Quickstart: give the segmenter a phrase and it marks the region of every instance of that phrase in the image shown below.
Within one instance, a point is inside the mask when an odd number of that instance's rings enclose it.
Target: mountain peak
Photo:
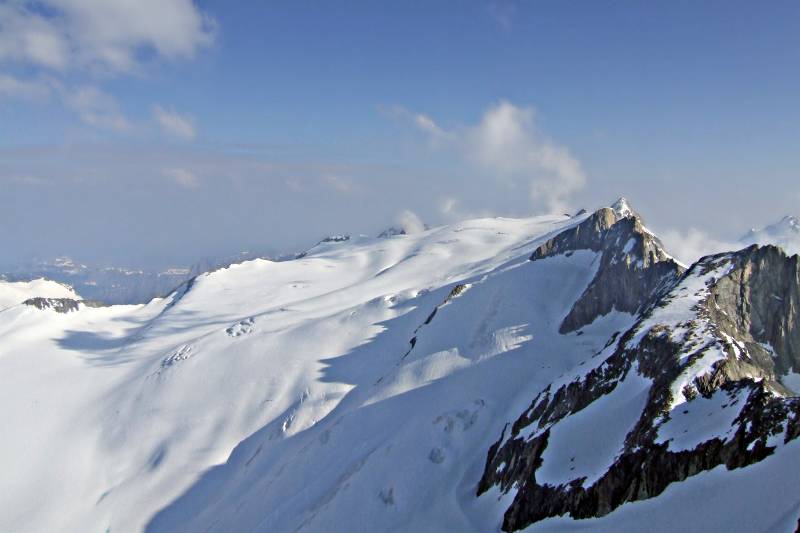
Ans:
[[[661,242],[643,228],[640,217],[630,207],[624,198],[620,198],[612,207],[600,209],[576,226],[566,229],[541,245],[529,259],[533,261],[582,250],[590,250],[599,254],[599,264],[596,275],[561,324],[559,331],[565,333],[577,330],[614,310],[633,314],[641,310],[666,286],[675,280],[684,270],[663,249]]]
[[[783,219],[777,225],[789,228],[797,232],[800,232],[800,219],[794,216],[788,215],[783,217]]]
[[[379,238],[387,238],[395,236],[403,235],[407,235],[407,231],[401,227],[389,227],[376,236]]]
[[[641,218],[639,214],[631,207],[629,202],[625,196],[620,196],[610,207],[618,216],[623,218],[628,217]]]
[[[740,238],[739,242],[744,245],[757,244],[763,245],[768,244],[773,244],[782,247],[787,253],[792,254],[800,253],[800,218],[790,215],[786,215],[777,222],[759,229],[753,228]]]

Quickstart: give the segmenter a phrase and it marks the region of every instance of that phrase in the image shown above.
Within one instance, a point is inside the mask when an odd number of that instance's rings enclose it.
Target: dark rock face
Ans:
[[[294,255],[294,259],[300,259],[304,258],[317,246],[321,244],[330,243],[337,243],[346,242],[350,240],[350,235],[331,235],[324,238],[320,241],[313,247],[308,250],[298,253]]]
[[[733,271],[717,283],[711,291],[711,300],[708,311],[712,319],[728,335],[734,335],[741,340],[754,365],[758,366],[772,379],[789,371],[800,371],[800,266],[800,256],[787,257],[780,248],[773,246],[758,247],[754,245],[732,256]]]
[[[402,235],[406,235],[407,233],[405,229],[396,227],[390,227],[378,234],[377,238],[387,238]]]
[[[596,276],[562,322],[559,332],[566,333],[577,330],[591,323],[598,317],[615,310],[634,314],[642,310],[657,296],[671,287],[683,271],[682,267],[667,254],[656,237],[645,230],[638,215],[629,210],[623,212],[610,208],[602,208],[572,229],[562,232],[539,247],[531,257],[532,261],[580,250],[590,250],[601,253],[600,262]]]
[[[345,242],[350,240],[350,235],[334,235],[323,238],[319,243],[332,243]]]
[[[77,300],[69,298],[48,298],[36,297],[24,301],[23,304],[35,307],[41,310],[51,309],[59,313],[67,313],[79,310],[81,304],[90,307],[100,307],[104,305],[102,303],[84,300]]]
[[[762,460],[774,452],[774,447],[767,444],[770,436],[784,434],[783,441],[787,442],[796,438],[800,432],[800,399],[783,400],[776,398],[760,385],[752,382],[738,386],[747,394],[734,436],[726,441],[716,438],[700,443],[694,450],[670,451],[666,443],[646,443],[639,447],[628,447],[615,461],[601,478],[587,488],[582,486],[582,478],[568,484],[556,486],[536,483],[536,470],[542,465],[542,455],[547,447],[550,434],[549,429],[530,441],[518,438],[511,438],[500,446],[502,439],[490,449],[486,469],[478,487],[479,495],[496,483],[505,492],[517,486],[517,496],[505,514],[502,528],[505,532],[519,530],[543,519],[569,513],[575,520],[606,515],[624,503],[655,497],[664,491],[669,484],[683,480],[700,472],[724,465],[729,469],[744,467]],[[506,464],[501,474],[493,473]]]
[[[797,367],[800,354],[797,310],[800,294],[797,256],[789,258],[778,248],[754,246],[736,253],[711,256],[700,260],[664,293],[658,286],[642,284],[654,288],[656,300],[644,310],[637,325],[607,345],[602,363],[572,382],[546,388],[489,450],[485,470],[476,490],[479,496],[496,485],[502,492],[517,491],[504,516],[503,531],[520,530],[542,519],[567,514],[576,519],[606,515],[626,502],[651,498],[663,492],[670,484],[721,465],[733,470],[766,459],[779,445],[800,437],[800,400],[778,382],[780,372]],[[552,429],[566,418],[586,408],[602,397],[619,393],[619,385],[629,379],[645,379],[647,400],[634,426],[617,428],[621,449],[602,474],[588,484],[585,475],[557,485],[536,479],[546,450],[552,443]],[[724,403],[713,415],[726,408],[736,415],[725,430],[717,434],[695,433],[690,445],[672,445],[673,438],[658,435],[687,412],[712,403],[712,397],[723,398]],[[571,237],[574,244],[592,233],[602,240],[619,222],[610,224],[609,215],[591,216]],[[564,249],[566,237],[548,244],[550,250]],[[687,310],[685,320],[670,319],[678,308]]]

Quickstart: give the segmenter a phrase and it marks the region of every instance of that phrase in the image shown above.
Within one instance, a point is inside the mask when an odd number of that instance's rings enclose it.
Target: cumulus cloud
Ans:
[[[179,185],[186,188],[195,188],[199,186],[199,181],[196,174],[184,168],[171,168],[163,170],[163,174]]]
[[[195,138],[196,132],[192,119],[188,117],[184,116],[173,110],[168,110],[156,104],[153,108],[153,115],[157,123],[164,132],[176,137],[187,140],[191,140]]]
[[[100,79],[115,75],[139,73],[147,62],[156,59],[174,60],[194,58],[198,51],[212,44],[215,36],[215,22],[190,0],[13,0],[0,3],[0,66],[22,67],[28,73],[28,80],[0,73],[0,97],[29,98],[45,98],[55,92],[67,107],[75,111],[83,122],[99,128],[121,132],[130,129],[130,124],[112,97],[93,85]],[[179,114],[162,110],[158,122],[172,134],[185,138],[194,137],[194,128],[190,122]]]
[[[669,253],[686,265],[690,265],[702,257],[708,255],[728,251],[737,250],[743,247],[741,243],[725,241],[716,238],[701,230],[695,228],[691,228],[686,231],[680,231],[672,229],[660,233],[659,236]]]
[[[586,182],[586,176],[580,163],[567,148],[548,138],[537,126],[535,109],[531,107],[518,107],[507,101],[502,101],[487,109],[477,125],[448,131],[439,126],[429,116],[406,111],[404,116],[412,118],[415,125],[442,145],[452,147],[466,160],[473,164],[487,179],[500,180],[515,188],[526,187],[534,205],[541,206],[552,212],[564,212],[568,207],[568,201],[571,195],[582,188]]]
[[[409,210],[405,210],[397,215],[397,224],[408,234],[412,234],[419,233],[425,230],[425,226],[421,219],[413,212]]]
[[[136,70],[140,63],[141,52],[146,51],[168,59],[191,58],[200,49],[211,44],[214,38],[214,21],[198,9],[191,0],[18,0],[0,5],[0,60],[13,61],[57,71],[73,69],[98,69],[109,72],[128,72]]]

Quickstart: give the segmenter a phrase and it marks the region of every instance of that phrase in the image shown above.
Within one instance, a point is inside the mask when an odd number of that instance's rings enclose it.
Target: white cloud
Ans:
[[[344,193],[349,193],[354,191],[354,186],[351,180],[342,176],[334,174],[324,174],[321,178],[324,185],[337,192]]]
[[[422,113],[415,113],[401,106],[380,106],[379,111],[388,116],[394,118],[410,121],[420,130],[430,135],[432,141],[436,141],[448,137],[448,133],[444,130],[430,117]]]
[[[439,210],[441,215],[445,217],[449,217],[456,213],[458,203],[457,199],[450,197],[441,200]]]
[[[93,86],[84,86],[74,90],[70,90],[62,88],[60,90],[65,105],[77,113],[81,120],[85,123],[101,129],[107,129],[119,132],[130,130],[131,126],[128,120],[121,111],[117,102],[112,96]]]
[[[465,210],[461,208],[461,202],[457,199],[453,197],[444,197],[439,204],[439,214],[444,222],[451,222],[462,221],[468,219],[481,218],[493,216],[492,212],[486,209],[474,210]]]
[[[743,244],[734,242],[728,242],[715,238],[703,231],[695,228],[691,228],[684,232],[672,229],[662,232],[658,235],[669,253],[686,265],[691,265],[703,256],[723,252],[741,249]]]
[[[120,132],[130,129],[130,125],[113,98],[86,80],[87,76],[94,80],[112,75],[140,73],[146,63],[158,59],[172,60],[193,58],[202,48],[212,45],[215,37],[215,22],[198,8],[192,0],[13,0],[5,2],[0,1],[0,65],[22,66],[31,74],[28,80],[0,74],[0,97],[43,98],[55,91],[67,107],[75,111],[83,122],[101,128]],[[185,138],[194,137],[194,129],[190,121],[175,113],[165,111],[161,125],[175,135]]]
[[[169,134],[182,139],[191,140],[195,138],[196,134],[195,128],[191,118],[181,115],[173,110],[168,110],[156,104],[153,108],[153,114],[156,121],[162,129],[164,131]]]
[[[198,9],[191,0],[18,0],[0,6],[0,60],[14,61],[56,71],[72,69],[98,69],[110,72],[130,72],[138,68],[142,51],[148,51],[167,59],[192,58],[199,49],[212,44],[214,37],[214,21]]]
[[[46,98],[50,92],[49,86],[45,83],[38,81],[21,80],[11,76],[0,74],[0,97],[24,98],[29,99],[37,99]]]
[[[415,213],[409,210],[403,210],[397,217],[397,224],[408,234],[412,234],[419,233],[425,230],[425,225]]]
[[[199,181],[195,173],[183,168],[172,168],[163,170],[163,174],[174,181],[181,186],[187,188],[195,188],[199,186]]]
[[[0,60],[8,60],[26,63],[31,63],[37,66],[59,70],[65,68],[68,64],[70,52],[69,45],[65,33],[66,29],[55,21],[35,12],[32,5],[26,2],[11,2],[0,6]]]
[[[457,150],[463,158],[482,171],[485,178],[502,181],[514,188],[527,186],[533,204],[541,206],[552,212],[564,212],[568,207],[569,197],[584,186],[586,177],[580,163],[567,148],[554,142],[541,132],[536,123],[535,110],[531,107],[518,107],[506,101],[502,101],[487,110],[477,125],[450,131],[443,130],[428,115],[394,111],[395,116],[411,117],[415,125],[441,146],[448,146]]]
[[[445,135],[445,133],[435,122],[435,121],[428,116],[420,113],[421,114],[413,114],[412,117],[417,127],[426,132],[436,137],[441,137]]]

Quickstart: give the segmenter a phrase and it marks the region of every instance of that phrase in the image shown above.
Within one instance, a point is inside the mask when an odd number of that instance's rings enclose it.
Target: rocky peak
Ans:
[[[580,250],[590,250],[600,253],[599,266],[595,277],[562,322],[560,332],[565,333],[577,330],[614,310],[633,314],[641,310],[680,276],[684,269],[665,252],[660,241],[643,226],[641,219],[623,197],[609,207],[601,208],[582,222],[560,233],[543,244],[535,250],[530,259],[534,261]]]
[[[390,227],[378,234],[377,238],[387,238],[400,235],[406,235],[407,231],[403,228],[397,227]]]
[[[78,300],[70,298],[53,298],[35,297],[24,301],[22,305],[28,305],[41,310],[51,309],[55,312],[65,314],[79,310],[81,305],[89,307],[102,307],[103,303],[86,300]]]
[[[610,208],[616,213],[618,217],[622,218],[627,217],[631,217],[636,218],[641,220],[641,216],[631,207],[629,201],[624,197],[620,197],[612,204]]]
[[[778,373],[797,366],[800,329],[797,312],[800,301],[800,256],[789,257],[777,246],[752,246],[737,252],[707,256],[696,263],[664,294],[645,311],[630,330],[610,340],[599,362],[589,371],[545,388],[489,451],[485,470],[477,491],[481,494],[496,484],[502,492],[517,491],[504,516],[504,531],[520,530],[544,518],[568,514],[574,519],[605,515],[626,502],[651,498],[663,492],[670,484],[722,465],[729,470],[757,463],[800,435],[800,398],[781,384]],[[571,444],[557,439],[559,424],[601,401],[627,406],[636,398],[646,398],[638,418],[606,429],[621,443],[614,458],[589,479],[576,472],[574,478],[558,484],[549,483],[541,468],[548,449]],[[573,457],[574,465],[591,459],[591,446],[587,457]]]

